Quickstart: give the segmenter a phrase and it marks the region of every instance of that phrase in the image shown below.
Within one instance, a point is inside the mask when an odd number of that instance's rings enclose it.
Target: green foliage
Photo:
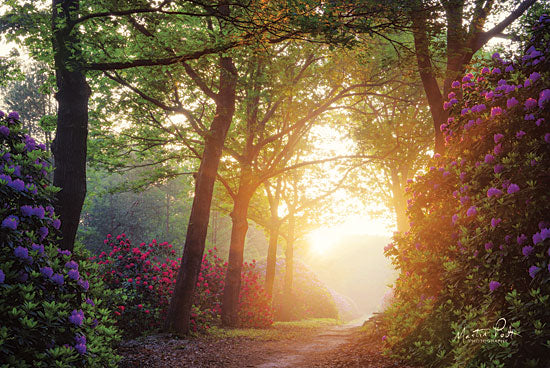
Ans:
[[[86,260],[87,255],[78,248],[75,254],[57,248],[58,231],[60,224],[51,205],[52,195],[58,189],[48,185],[47,174],[51,171],[43,145],[38,145],[23,130],[17,113],[11,113],[7,116],[0,111],[0,195],[2,206],[0,210],[0,247],[0,321],[0,360],[3,367],[95,367],[116,366],[118,359],[113,349],[118,337],[109,310],[103,305],[102,297],[110,298],[110,291],[105,291],[100,279],[97,267]]]
[[[136,239],[165,239],[179,248],[184,244],[191,202],[189,195],[192,189],[189,177],[180,177],[154,185],[149,185],[148,171],[136,170],[120,174],[111,174],[101,170],[89,169],[87,173],[87,195],[81,215],[82,223],[79,229],[78,238],[89,249],[95,252],[105,249],[103,242],[105,235],[124,231],[129,238]]]
[[[444,156],[436,155],[425,174],[417,177],[410,187],[412,198],[409,205],[411,232],[394,237],[395,243],[387,247],[386,252],[401,272],[395,286],[395,299],[384,315],[388,352],[400,358],[434,367],[476,367],[547,366],[550,361],[550,331],[545,325],[550,319],[550,228],[548,186],[550,131],[550,79],[547,43],[550,39],[550,17],[542,16],[534,29],[524,56],[511,62],[502,60],[498,54],[493,55],[493,66],[471,71],[461,81],[455,81],[445,108],[451,108],[451,119],[440,127],[446,136],[447,150]]]

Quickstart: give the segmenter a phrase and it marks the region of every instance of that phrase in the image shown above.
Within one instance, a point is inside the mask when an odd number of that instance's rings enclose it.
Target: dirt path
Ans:
[[[273,347],[266,346],[267,350],[270,354],[264,357],[268,361],[264,363],[254,366],[258,368],[273,368],[298,367],[305,367],[312,358],[319,354],[329,352],[351,340],[357,326],[335,326],[319,333],[304,341],[298,341],[294,344],[288,345],[280,351],[277,350],[277,344]]]
[[[263,337],[205,337],[187,340],[178,339],[165,335],[158,335],[136,340],[126,341],[118,351],[124,358],[121,364],[122,368],[137,367],[163,367],[238,368],[254,367],[259,368],[311,367],[328,368],[348,367],[373,368],[407,367],[381,355],[380,339],[369,338],[355,326],[328,326],[299,330],[293,329],[283,330],[281,336],[274,338],[272,332]]]

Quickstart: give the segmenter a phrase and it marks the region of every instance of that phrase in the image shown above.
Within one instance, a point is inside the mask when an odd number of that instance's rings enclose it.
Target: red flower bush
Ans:
[[[165,317],[181,260],[175,257],[176,253],[172,245],[165,242],[159,243],[155,240],[148,244],[142,243],[134,247],[124,233],[114,238],[109,234],[104,242],[112,248],[110,252],[104,252],[91,259],[104,266],[104,281],[111,289],[119,289],[123,294],[114,312],[120,328],[130,336],[158,329]],[[203,258],[200,272],[197,279],[195,299],[191,315],[191,330],[196,331],[207,329],[219,319],[227,263],[218,256],[215,248],[208,251]],[[254,263],[248,264],[243,267],[240,298],[241,302],[240,309],[241,326],[250,327],[266,327],[272,324],[272,313],[267,296],[261,284],[260,273],[256,271]]]

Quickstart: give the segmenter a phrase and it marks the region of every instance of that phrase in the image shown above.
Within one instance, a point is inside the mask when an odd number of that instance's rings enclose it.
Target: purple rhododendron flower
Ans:
[[[492,187],[491,189],[490,187],[488,191],[487,189],[487,197],[491,198],[492,197],[500,197],[502,194],[502,190]]]
[[[501,72],[500,68],[493,68],[493,71],[492,69],[491,74],[501,74]]]
[[[527,238],[525,234],[521,234],[521,235],[517,237],[517,243],[520,245],[524,243],[527,239]]]
[[[88,298],[85,300],[86,303],[90,305],[95,306],[95,305],[92,299]]]
[[[484,159],[484,161],[486,164],[490,164],[490,163],[494,162],[495,159],[493,155],[489,154],[487,154]]]
[[[72,253],[68,250],[63,250],[58,248],[58,253],[66,256],[70,256],[71,254]]]
[[[44,246],[40,244],[35,244],[33,243],[31,247],[33,250],[37,251],[40,255],[44,254]]]
[[[83,324],[84,318],[84,314],[82,310],[74,310],[71,312],[71,316],[69,316],[69,321],[77,326],[81,326]]]
[[[545,103],[550,100],[550,89],[546,89],[542,91],[541,91],[539,95],[539,99],[538,104],[541,109],[543,108]]]
[[[453,81],[451,85],[452,88],[456,88],[460,87],[460,82],[458,81]]]
[[[504,137],[504,135],[500,133],[496,133],[498,134],[494,134],[494,143],[497,144],[498,144],[500,140]]]
[[[491,115],[492,117],[497,116],[502,114],[502,108],[497,106],[496,107],[492,107],[491,111]]]
[[[2,221],[1,227],[13,230],[16,230],[19,222],[19,220],[17,216],[10,215]]]
[[[18,112],[14,111],[8,114],[8,119],[16,120],[20,120],[20,116]]]
[[[44,219],[45,213],[45,211],[43,207],[42,206],[38,206],[33,208],[33,215],[40,219]]]
[[[527,109],[531,109],[537,106],[537,100],[533,98],[528,98],[525,102],[525,108]]]
[[[78,285],[83,288],[84,291],[87,291],[89,288],[89,282],[86,280],[79,279],[77,282]]]
[[[524,118],[525,121],[528,121],[535,120],[535,118],[534,114],[530,113],[532,114],[526,114]]]
[[[529,246],[524,246],[522,249],[522,254],[526,257],[527,257],[532,253],[534,249],[533,247],[528,245]]]
[[[488,91],[490,92],[486,93],[485,98],[487,100],[491,100],[494,96],[494,92],[492,91]]]
[[[86,341],[85,336],[77,336],[75,340],[76,340],[76,343],[74,347],[77,352],[82,355],[86,354],[87,349],[86,346]]]
[[[52,281],[56,284],[60,286],[64,284],[64,278],[62,274],[56,273],[51,278]]]
[[[26,217],[28,217],[32,216],[33,212],[33,207],[29,205],[24,205],[20,207],[21,214]]]
[[[510,72],[514,71],[514,68],[512,64],[509,65],[505,68],[505,72]]]
[[[77,281],[80,277],[78,270],[72,269],[70,270],[69,270],[67,275],[68,275],[69,278],[74,280]]]
[[[2,269],[0,269],[0,284],[3,284],[5,280],[5,275]]]
[[[491,292],[492,292],[497,289],[497,288],[501,286],[501,283],[497,281],[491,281],[489,284],[489,288]]]
[[[507,100],[507,108],[509,109],[519,104],[519,101],[514,97],[513,97]]]
[[[40,268],[40,272],[43,276],[47,278],[51,278],[53,275],[53,269],[50,267],[46,267],[48,266]]]
[[[477,210],[476,206],[471,206],[467,211],[467,213],[466,213],[468,217],[469,217],[477,215]]]
[[[498,144],[494,147],[493,152],[496,155],[500,155],[502,152],[502,147],[500,143]]]
[[[516,138],[520,139],[527,134],[522,130],[518,131],[516,134]]]
[[[10,129],[6,126],[2,125],[1,127],[0,125],[0,134],[5,135],[3,136],[8,137],[10,133]]]
[[[508,186],[507,191],[508,194],[512,194],[518,192],[520,189],[518,185],[513,183]]]
[[[52,221],[52,225],[55,229],[59,229],[61,224],[61,221],[59,219],[55,219]]]
[[[17,191],[24,191],[25,187],[25,183],[20,179],[16,179],[11,182],[8,183],[8,186]],[[15,175],[15,172],[14,173]]]
[[[498,164],[494,166],[494,173],[497,174],[503,171],[504,167],[502,164]]]
[[[490,69],[487,67],[483,67],[481,70],[481,74],[488,74],[490,73]]]
[[[539,73],[538,72],[534,72],[530,74],[529,78],[532,82],[536,82],[541,77]]]
[[[440,125],[440,131],[442,132],[446,130],[448,126],[449,125],[444,123]]]
[[[534,278],[539,271],[540,271],[540,267],[534,266],[534,265],[529,268],[528,272],[531,278]]]
[[[550,238],[550,228],[542,228],[540,232],[543,241]]]
[[[38,229],[38,233],[40,238],[40,240],[42,240],[48,235],[49,231],[47,227],[46,227],[43,226]]]
[[[544,139],[546,143],[550,143],[550,133],[546,133],[544,137]]]
[[[500,59],[500,54],[497,52],[496,52],[492,54],[492,59]]]
[[[534,243],[535,245],[543,241],[542,237],[540,232],[536,233],[532,236],[533,245]]]
[[[72,261],[70,261],[65,264],[65,268],[69,269],[73,269],[78,270],[78,264],[74,261],[70,260]]]
[[[29,256],[28,249],[24,247],[20,246],[19,246],[14,249],[14,256],[22,260],[26,260]]]
[[[500,218],[492,218],[491,221],[491,227],[493,228],[497,228],[495,227],[499,225],[498,224],[503,220]]]
[[[487,251],[491,249],[492,249],[493,245],[493,243],[491,242],[486,242],[484,246]]]

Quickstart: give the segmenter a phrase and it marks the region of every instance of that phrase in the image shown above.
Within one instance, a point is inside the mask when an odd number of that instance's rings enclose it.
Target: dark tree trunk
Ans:
[[[429,48],[430,44],[429,36],[427,30],[426,20],[423,13],[419,12],[414,12],[412,16],[414,40],[417,62],[423,87],[426,94],[432,117],[434,130],[434,138],[435,142],[434,149],[435,153],[443,153],[445,144],[442,133],[440,130],[440,125],[447,120],[447,114],[443,108],[443,98],[436,78],[434,72],[434,68],[431,63],[430,52]]]
[[[86,193],[86,165],[88,122],[88,103],[91,92],[80,66],[81,53],[77,36],[58,24],[65,24],[76,16],[79,6],[79,0],[53,0],[52,5],[53,41],[54,58],[56,73],[57,89],[56,98],[58,102],[58,115],[56,136],[52,144],[52,150],[55,161],[55,168],[53,184],[62,189],[56,194],[55,208],[57,213],[60,217],[62,238],[60,248],[72,250],[80,218],[80,214]]]
[[[196,282],[201,265],[207,233],[213,189],[225,139],[235,111],[236,70],[231,57],[220,57],[220,88],[216,103],[216,113],[205,141],[204,150],[195,185],[195,193],[188,225],[187,234],[181,264],[177,277],[173,295],[169,307],[165,323],[165,329],[180,334],[187,334],[189,327],[189,321]]]
[[[228,264],[222,301],[222,306],[221,319],[224,326],[234,327],[238,325],[239,296],[241,283],[241,275],[246,235],[248,228],[248,224],[247,217],[249,204],[255,188],[254,184],[250,184],[247,177],[248,173],[244,172],[241,178],[241,184],[238,192],[234,200],[234,205],[231,214],[232,222],[232,226]]]
[[[269,242],[267,258],[266,263],[266,270],[265,289],[269,297],[271,298],[273,294],[273,290],[276,271],[277,253],[277,248],[279,235],[280,223],[279,221],[274,221],[269,229]]]

